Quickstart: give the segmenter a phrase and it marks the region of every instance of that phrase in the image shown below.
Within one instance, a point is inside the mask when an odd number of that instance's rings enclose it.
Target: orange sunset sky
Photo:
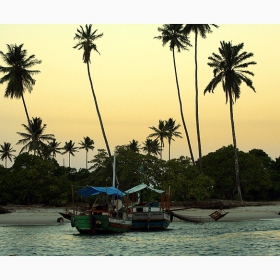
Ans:
[[[95,149],[89,152],[89,161],[96,154],[97,150],[105,147],[88,79],[86,65],[82,61],[82,52],[72,48],[76,43],[73,39],[77,28],[86,23],[92,23],[94,28],[105,35],[95,42],[100,53],[91,52],[91,74],[109,144],[112,152],[115,146],[128,144],[133,138],[141,144],[152,131],[148,126],[157,126],[159,120],[175,119],[177,123],[182,124],[179,108],[172,56],[168,46],[163,47],[161,41],[153,38],[161,34],[156,29],[166,23],[194,23],[194,18],[181,15],[171,22],[163,17],[147,19],[142,15],[142,23],[137,16],[135,21],[130,15],[126,21],[120,16],[111,20],[106,13],[103,19],[96,21],[87,14],[84,18],[72,18],[66,15],[66,19],[56,21],[57,13],[53,13],[53,18],[46,22],[36,17],[35,21],[14,21],[7,18],[0,24],[0,51],[7,52],[6,44],[23,44],[29,55],[33,54],[43,62],[32,68],[42,71],[35,77],[36,83],[31,94],[25,92],[25,98],[30,117],[40,117],[47,126],[45,133],[53,133],[62,148],[70,139],[77,145],[86,135],[95,141]],[[251,60],[258,62],[247,69],[256,74],[252,78],[256,93],[244,85],[241,89],[241,97],[234,106],[234,112],[237,142],[238,148],[245,152],[255,148],[262,149],[273,159],[280,156],[280,117],[279,104],[280,100],[279,89],[280,57],[278,49],[280,42],[280,25],[269,21],[258,23],[255,18],[238,23],[238,19],[233,22],[218,18],[208,21],[219,25],[206,39],[198,38],[198,66],[200,126],[203,156],[233,142],[232,138],[229,111],[229,104],[225,104],[225,95],[220,84],[216,89],[214,94],[208,93],[204,96],[203,91],[213,76],[212,70],[207,64],[208,58],[213,52],[217,53],[221,41],[230,41],[234,44],[244,43],[244,51],[255,53]],[[193,46],[188,51],[176,52],[177,69],[186,124],[188,128],[195,160],[198,156],[195,120],[194,47],[194,34],[190,34],[190,41]],[[23,146],[15,145],[21,137],[15,132],[25,132],[21,124],[27,123],[22,101],[4,98],[5,83],[0,88],[0,143],[9,142],[18,153]],[[171,147],[171,157],[190,156],[184,132],[183,125],[180,130],[184,138],[173,141]],[[85,168],[85,150],[79,150],[71,160],[71,167]],[[68,155],[58,155],[57,160],[60,165],[68,166]],[[168,159],[167,142],[163,154],[163,159]],[[205,22],[201,16],[198,23]],[[5,65],[1,57],[0,65]],[[13,164],[8,161],[8,168]]]

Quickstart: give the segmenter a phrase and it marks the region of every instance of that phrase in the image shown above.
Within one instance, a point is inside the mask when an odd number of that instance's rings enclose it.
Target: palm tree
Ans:
[[[132,142],[131,140],[128,146],[130,150],[131,149],[133,151],[138,153],[140,149],[140,146],[137,140],[133,139]]]
[[[86,151],[86,169],[88,169],[88,164],[87,166],[88,160],[88,152],[89,150],[93,150],[94,148],[94,141],[87,136],[88,137],[84,137],[84,141],[81,141],[79,144],[82,146],[78,149],[85,149]]]
[[[0,145],[0,150],[1,160],[3,161],[5,158],[5,168],[7,168],[7,158],[11,161],[12,161],[12,157],[14,157],[13,152],[16,152],[16,150],[15,150],[11,147],[11,143],[7,143],[5,141],[3,145]]]
[[[255,92],[255,88],[253,86],[252,80],[247,77],[246,74],[253,76],[255,75],[247,70],[243,70],[250,65],[257,64],[253,61],[247,63],[246,60],[252,57],[254,53],[248,53],[244,51],[240,53],[243,48],[244,42],[237,45],[233,45],[229,42],[222,41],[219,50],[220,55],[213,53],[212,57],[208,57],[209,60],[208,65],[213,68],[214,77],[207,86],[204,91],[204,95],[207,91],[209,92],[213,92],[217,85],[221,82],[224,91],[226,96],[226,104],[229,100],[230,110],[230,116],[235,157],[236,184],[237,186],[238,197],[242,202],[242,196],[240,187],[239,168],[238,160],[236,139],[234,122],[233,109],[233,105],[236,99],[240,98],[240,88],[242,81]]]
[[[187,36],[183,31],[183,25],[181,24],[164,24],[162,29],[159,26],[158,30],[163,35],[155,37],[154,38],[162,40],[163,46],[165,46],[169,41],[169,47],[172,52],[173,56],[173,60],[175,75],[176,83],[177,87],[180,110],[182,120],[186,136],[189,148],[190,154],[193,163],[194,165],[194,159],[193,155],[190,141],[187,129],[184,118],[182,104],[181,100],[179,84],[178,79],[176,67],[175,52],[175,47],[179,53],[181,50],[187,50],[187,46],[191,46],[191,45]]]
[[[162,160],[162,152],[164,145],[164,139],[167,138],[168,134],[166,130],[165,121],[159,120],[159,122],[158,127],[153,127],[155,126],[150,127],[148,127],[154,131],[154,133],[152,133],[147,137],[156,137],[156,139],[159,139],[160,143],[160,156]]]
[[[142,150],[148,154],[148,155],[153,154],[156,156],[162,154],[160,153],[161,149],[160,144],[158,140],[159,139],[154,139],[154,140],[150,138],[147,138],[143,144]]]
[[[69,169],[70,167],[70,155],[75,156],[74,153],[78,151],[76,150],[79,148],[75,147],[75,142],[72,142],[72,140],[68,141],[70,142],[65,142],[65,144],[63,148],[61,148],[65,150],[62,154],[70,153],[69,154]]]
[[[61,143],[60,141],[59,143],[55,141],[57,140],[55,139],[53,139],[50,143],[48,140],[47,144],[48,142],[48,148],[51,153],[53,158],[56,157],[56,153],[62,154],[61,153],[61,148],[59,148],[59,146]]]
[[[83,51],[83,62],[87,64],[87,70],[91,88],[99,120],[103,136],[106,146],[109,157],[111,158],[111,154],[104,127],[101,116],[97,101],[96,95],[94,89],[91,77],[89,65],[90,61],[91,50],[93,50],[100,54],[95,43],[94,42],[95,40],[102,37],[104,33],[98,34],[96,35],[97,30],[92,31],[92,24],[87,25],[86,23],[85,29],[81,26],[80,25],[80,29],[77,29],[77,33],[75,35],[74,40],[78,40],[78,44],[73,47],[74,48],[78,48],[78,50],[82,49]]]
[[[202,158],[202,152],[200,135],[199,118],[198,97],[198,81],[197,74],[198,70],[197,61],[197,43],[198,33],[202,38],[206,38],[206,34],[212,32],[211,27],[211,25],[217,28],[218,28],[218,26],[214,24],[186,24],[183,30],[187,33],[185,34],[189,34],[192,32],[196,33],[195,34],[195,79],[196,99],[196,118],[197,138],[198,142],[199,160],[200,172],[203,173]]]
[[[165,123],[167,133],[167,137],[169,146],[169,161],[170,159],[170,154],[171,140],[176,141],[172,138],[174,137],[177,137],[182,138],[181,134],[182,133],[177,131],[178,129],[181,125],[179,124],[175,125],[175,123],[176,121],[171,118],[169,118]]]
[[[0,55],[1,55],[5,63],[7,63],[8,67],[0,66],[0,72],[5,74],[0,80],[1,85],[7,81],[7,85],[4,96],[7,97],[19,99],[21,98],[23,103],[29,127],[32,134],[32,138],[34,143],[36,144],[35,137],[32,131],[31,127],[31,123],[28,112],[26,104],[24,97],[24,93],[27,89],[30,93],[33,89],[33,85],[35,85],[36,80],[32,78],[32,76],[41,72],[38,70],[27,70],[36,64],[41,64],[42,60],[37,60],[34,55],[27,57],[27,51],[22,48],[24,44],[16,45],[7,45],[8,51],[6,54],[0,51]],[[37,146],[37,150],[40,156],[39,146]]]
[[[34,151],[34,154],[36,154],[36,149],[38,153],[39,152],[46,147],[46,144],[42,141],[53,140],[55,135],[51,134],[43,134],[45,130],[47,125],[45,124],[42,125],[42,120],[40,117],[36,117],[31,119],[33,120],[30,122],[30,126],[23,124],[22,125],[28,133],[18,132],[17,133],[24,139],[19,140],[16,144],[16,145],[20,144],[24,145],[20,152],[21,153],[25,150],[29,151]]]

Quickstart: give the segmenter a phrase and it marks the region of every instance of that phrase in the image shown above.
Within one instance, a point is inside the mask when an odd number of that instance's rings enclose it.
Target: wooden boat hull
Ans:
[[[131,221],[127,220],[119,219],[111,217],[107,215],[76,215],[72,217],[71,221],[71,225],[77,229],[80,233],[85,234],[111,233],[121,233],[130,230],[132,223]]]
[[[172,218],[170,214],[164,212],[158,211],[156,212],[135,212],[130,215],[130,217],[132,220],[132,225],[131,230],[163,230],[167,229],[169,225],[172,221]]]
[[[59,212],[60,216],[61,215],[66,219],[71,220],[71,217],[75,215],[74,214],[69,212],[70,213],[65,213]]]

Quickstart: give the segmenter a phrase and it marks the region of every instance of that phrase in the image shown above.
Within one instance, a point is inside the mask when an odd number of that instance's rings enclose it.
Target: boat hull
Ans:
[[[170,214],[164,212],[158,211],[156,212],[136,212],[131,214],[130,217],[132,220],[132,225],[131,230],[137,231],[138,230],[163,230],[167,229],[169,225],[172,221],[172,218]]]
[[[127,220],[119,219],[111,217],[107,215],[77,215],[72,217],[71,222],[72,226],[76,228],[80,233],[85,234],[89,234],[110,233],[121,233],[130,230],[132,223],[131,221]]]

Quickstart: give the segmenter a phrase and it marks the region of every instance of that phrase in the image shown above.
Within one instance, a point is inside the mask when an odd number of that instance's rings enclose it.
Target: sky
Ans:
[[[31,93],[25,92],[25,99],[30,117],[40,117],[46,126],[45,134],[53,133],[62,148],[66,142],[72,140],[78,148],[80,143],[87,136],[94,140],[94,150],[89,152],[89,160],[96,155],[98,149],[106,149],[100,127],[88,78],[86,65],[82,60],[83,51],[72,48],[77,42],[73,39],[78,27],[91,22],[98,33],[103,33],[103,37],[95,41],[100,55],[92,51],[90,70],[98,103],[110,148],[112,153],[117,145],[125,145],[134,139],[141,145],[152,131],[149,127],[158,125],[159,120],[175,119],[177,124],[182,124],[174,72],[172,53],[167,45],[163,47],[161,41],[153,38],[160,35],[158,28],[169,21],[164,21],[164,16],[153,19],[142,17],[132,20],[130,15],[126,23],[121,16],[110,21],[108,15],[103,19],[99,16],[97,21],[82,18],[70,17],[57,21],[55,12],[50,21],[44,21],[39,18],[22,22],[21,17],[14,21],[8,18],[0,23],[0,50],[5,53],[7,48],[6,44],[23,44],[29,56],[34,54],[37,59],[42,60],[42,64],[32,67],[42,73],[34,76],[36,83]],[[248,69],[256,75],[252,78],[256,93],[246,86],[241,86],[241,97],[234,106],[234,117],[238,149],[246,152],[255,148],[264,150],[272,159],[280,156],[280,136],[279,89],[280,57],[278,53],[280,42],[280,25],[271,21],[258,23],[255,18],[238,23],[236,19],[231,22],[224,18],[214,21],[210,18],[219,28],[212,27],[213,32],[207,35],[207,39],[198,38],[198,74],[200,126],[203,156],[222,147],[232,144],[232,140],[229,105],[225,103],[225,95],[220,84],[213,93],[203,93],[205,88],[213,77],[212,69],[207,65],[209,55],[217,52],[221,41],[230,41],[234,44],[244,43],[243,50],[255,54],[250,60],[257,62]],[[184,115],[190,138],[195,161],[198,159],[195,114],[194,43],[194,34],[190,34],[189,38],[192,45],[187,51],[176,52],[176,62]],[[22,138],[16,132],[24,132],[23,124],[28,124],[21,99],[4,98],[5,84],[0,86],[0,143],[9,142],[16,151],[16,156],[23,146],[15,144]],[[171,158],[190,155],[183,127],[181,126],[182,139],[176,138],[171,145]],[[79,150],[71,160],[71,167],[85,168],[85,150]],[[68,155],[57,155],[57,160],[60,165],[69,166]],[[166,141],[162,159],[168,159],[168,146]],[[188,19],[181,15],[176,23],[188,23]],[[6,65],[0,57],[0,65]],[[8,160],[8,167],[12,165]]]

